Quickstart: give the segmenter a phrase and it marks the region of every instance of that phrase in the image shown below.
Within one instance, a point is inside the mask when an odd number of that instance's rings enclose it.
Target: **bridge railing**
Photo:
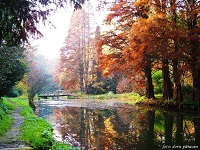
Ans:
[[[38,95],[40,98],[44,98],[47,99],[48,97],[52,97],[52,99],[56,99],[55,98],[59,99],[60,96],[68,96],[66,97],[70,99],[71,98],[78,98],[78,96],[73,94],[70,94],[63,90],[57,90],[53,92],[50,92],[42,93]]]

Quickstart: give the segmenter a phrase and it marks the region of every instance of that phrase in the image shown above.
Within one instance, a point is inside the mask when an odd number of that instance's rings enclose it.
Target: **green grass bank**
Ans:
[[[78,150],[78,148],[73,148],[61,142],[57,142],[53,137],[53,131],[52,127],[48,122],[41,118],[35,115],[32,109],[29,107],[28,102],[26,98],[21,98],[17,97],[19,98],[10,98],[10,99],[13,103],[9,102],[6,98],[3,98],[0,102],[0,136],[1,136],[7,131],[10,129],[13,123],[13,118],[8,114],[12,114],[12,110],[15,110],[17,106],[22,108],[20,112],[20,115],[24,116],[24,122],[22,128],[22,140],[23,140],[34,149],[37,150]]]
[[[3,99],[0,99],[0,135],[1,137],[4,133],[4,132],[8,131],[11,127],[13,123],[13,119],[10,115],[12,112],[12,110],[16,109],[14,105],[7,101]]]
[[[190,111],[199,112],[200,104],[191,100],[190,98],[186,98],[179,104],[173,99],[167,100],[163,100],[162,95],[163,94],[155,94],[155,99],[149,99],[144,96],[142,96],[137,93],[132,92],[132,93],[115,94],[111,92],[110,92],[106,94],[96,95],[86,95],[78,93],[77,95],[81,98],[92,99],[98,99],[102,100],[111,99],[118,99],[128,103],[131,104],[139,105],[144,106],[149,106],[157,108],[168,109],[170,109],[180,111]]]

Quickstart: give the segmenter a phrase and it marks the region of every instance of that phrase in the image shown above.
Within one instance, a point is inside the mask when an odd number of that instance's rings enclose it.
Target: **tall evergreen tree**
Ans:
[[[64,43],[65,45],[66,46],[61,49],[61,72],[62,76],[61,83],[67,90],[70,87],[77,86],[79,87],[81,92],[86,92],[87,94],[87,88],[89,80],[89,71],[91,55],[91,36],[90,21],[89,14],[84,7],[82,9],[74,11],[72,15],[69,31]]]

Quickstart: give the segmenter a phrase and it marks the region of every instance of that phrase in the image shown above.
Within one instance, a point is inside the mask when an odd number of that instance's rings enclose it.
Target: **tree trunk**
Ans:
[[[188,24],[188,28],[190,32],[189,33],[191,49],[191,66],[193,81],[193,95],[192,99],[197,102],[200,103],[200,69],[199,62],[200,58],[199,53],[200,49],[199,42],[199,34],[195,32],[199,30],[199,29],[197,25],[198,21],[198,12],[194,11],[195,9],[196,11],[196,1],[194,1],[188,0],[189,8],[190,6],[190,11],[188,13],[192,14],[190,15],[192,16],[188,17],[188,21],[187,19]],[[196,36],[194,38],[194,35],[198,35]]]
[[[28,93],[29,106],[35,111],[36,107],[34,103],[34,98],[37,92],[34,92],[29,90]]]
[[[171,99],[173,97],[172,84],[170,79],[169,64],[167,59],[164,59],[162,62],[162,68],[163,84],[163,99]]]
[[[79,62],[79,82],[80,90],[83,94],[84,90],[84,76],[83,78],[84,74],[83,63],[81,59],[80,61],[82,62]]]
[[[145,75],[146,89],[146,97],[150,99],[151,98],[155,98],[154,91],[153,83],[152,82],[152,78],[151,71],[152,71],[150,67],[150,65],[146,67],[145,70]]]
[[[36,107],[34,102],[33,99],[29,99],[29,105],[35,112]]]
[[[88,94],[88,83],[85,83],[84,89],[84,93],[87,94]]]
[[[192,71],[193,83],[193,98],[191,98],[199,104],[200,104],[200,69],[195,69]]]
[[[200,57],[198,53],[198,52],[200,48],[198,44],[199,42],[195,40],[191,40],[192,51],[191,56],[191,65],[192,75],[193,81],[192,96],[192,100],[198,103],[199,105],[200,103],[200,68],[199,63]]]
[[[178,62],[177,58],[175,58],[172,60],[173,66],[173,71],[174,87],[174,94],[173,92],[174,96],[173,97],[176,102],[179,106],[180,109],[180,105],[183,99],[183,97],[181,89],[181,84],[180,80],[181,76],[179,69],[178,71],[178,66],[179,62]],[[177,17],[176,13],[177,9],[176,6],[176,2],[175,0],[171,0],[170,2],[171,6],[172,19],[175,24],[177,24]],[[178,44],[177,39],[173,39],[174,41],[174,49],[175,57],[178,52]]]
[[[173,72],[174,86],[174,99],[179,106],[180,109],[180,105],[183,99],[183,97],[181,88],[180,75],[181,77],[180,72],[178,69],[178,60],[174,60],[176,59],[172,60],[173,62]]]
[[[199,116],[195,116],[197,117],[194,117],[193,122],[194,122],[195,134],[195,145],[199,147],[200,147],[200,117]]]

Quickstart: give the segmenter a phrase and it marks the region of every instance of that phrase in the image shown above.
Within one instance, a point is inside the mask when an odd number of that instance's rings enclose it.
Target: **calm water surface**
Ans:
[[[196,115],[179,113],[157,110],[150,108],[138,107],[123,103],[116,100],[111,100],[102,102],[91,100],[68,100],[64,101],[42,101],[38,103],[39,116],[45,119],[53,125],[56,140],[62,141],[75,147],[79,147],[84,150],[139,150],[182,149],[200,149],[200,117]]]

